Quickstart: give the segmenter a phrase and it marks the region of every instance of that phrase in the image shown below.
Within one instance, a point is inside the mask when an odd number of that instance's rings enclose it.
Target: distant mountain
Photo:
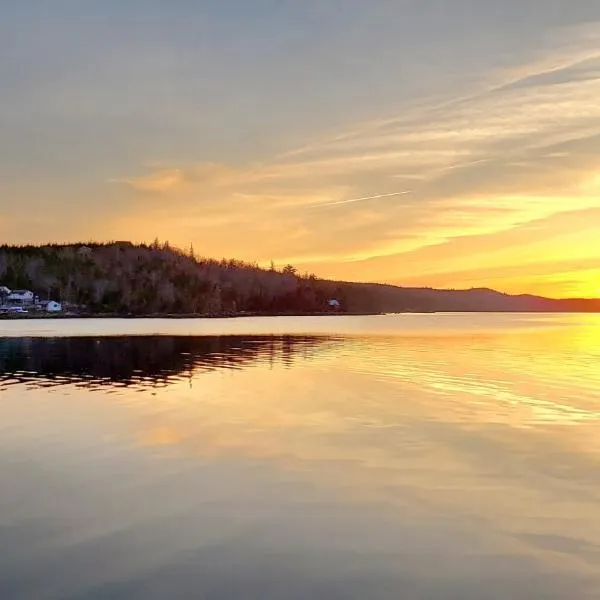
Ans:
[[[312,275],[299,275],[293,266],[288,265],[282,269],[261,269],[256,265],[234,260],[216,260],[196,257],[192,251],[184,252],[166,244],[136,245],[129,242],[31,246],[0,246],[0,285],[13,289],[29,289],[42,299],[53,298],[82,312],[130,314],[200,314],[215,315],[249,313],[267,314],[340,312],[359,313],[445,311],[600,312],[600,300],[576,299],[557,300],[528,295],[511,296],[489,289],[449,290],[402,287],[382,284],[342,282],[319,279]]]
[[[553,299],[531,295],[511,295],[485,288],[462,290],[447,290],[441,289],[400,287],[388,285],[345,283],[344,287],[352,298],[359,297],[361,305],[367,303],[383,312],[422,311],[473,312],[600,312],[600,299]],[[348,306],[352,310],[352,301]]]

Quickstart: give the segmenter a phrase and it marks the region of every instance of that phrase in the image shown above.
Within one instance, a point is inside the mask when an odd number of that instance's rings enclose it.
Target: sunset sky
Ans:
[[[600,0],[7,0],[0,1],[0,240],[10,243],[93,240],[151,241],[156,237],[186,248],[192,242],[198,254],[294,266],[324,277],[453,288],[483,287],[556,296],[600,296]]]

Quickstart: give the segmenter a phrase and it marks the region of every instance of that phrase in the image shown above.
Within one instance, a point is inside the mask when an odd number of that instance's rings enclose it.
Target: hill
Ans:
[[[148,314],[203,314],[214,315],[248,313],[274,314],[287,313],[314,313],[331,311],[329,300],[338,299],[340,312],[365,313],[416,311],[569,311],[600,312],[600,300],[557,300],[533,296],[513,296],[487,289],[455,290],[440,290],[424,288],[406,288],[382,284],[342,282],[323,280],[311,275],[299,275],[290,264],[282,269],[261,269],[257,265],[235,260],[218,260],[196,257],[192,251],[184,252],[166,244],[137,245],[127,242],[32,246],[0,246],[0,284],[13,289],[22,288],[34,291],[41,299],[52,298],[89,313]]]
[[[531,295],[511,295],[489,289],[450,290],[444,289],[402,287],[380,284],[342,283],[342,288],[349,299],[349,307],[358,306],[366,310],[377,310],[377,312],[402,312],[406,311],[423,312],[433,311],[456,312],[600,312],[600,299],[554,299]]]

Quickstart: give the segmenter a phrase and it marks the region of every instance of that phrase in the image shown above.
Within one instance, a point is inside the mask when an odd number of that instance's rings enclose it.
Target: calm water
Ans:
[[[0,321],[0,599],[353,599],[514,600],[600,598],[600,317],[579,315],[444,315],[172,321],[146,320]]]

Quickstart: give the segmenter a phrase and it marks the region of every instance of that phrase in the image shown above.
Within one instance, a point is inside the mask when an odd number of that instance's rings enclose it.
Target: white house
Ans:
[[[332,299],[328,300],[328,306],[333,309],[340,309],[341,306],[339,301],[336,299]]]
[[[10,313],[28,313],[27,309],[26,309],[21,306],[11,306],[6,309],[5,310]]]
[[[0,313],[4,314],[11,313],[28,313],[28,308],[21,305],[12,305],[0,304]]]
[[[11,290],[7,287],[2,285],[1,287],[0,285],[0,296],[8,296],[10,293],[11,295]]]
[[[61,303],[54,301],[50,300],[46,305],[46,311],[54,313],[62,311],[62,307]]]
[[[14,290],[8,295],[7,300],[10,302],[16,302],[24,304],[34,303],[34,293],[28,290]]]

